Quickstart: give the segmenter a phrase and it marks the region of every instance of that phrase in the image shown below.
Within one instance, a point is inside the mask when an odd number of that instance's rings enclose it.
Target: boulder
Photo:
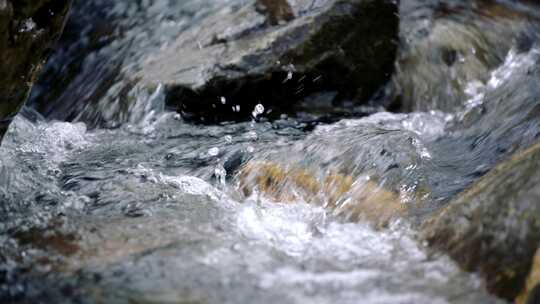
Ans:
[[[495,168],[452,202],[438,214],[423,224],[421,235],[433,249],[450,254],[465,270],[478,272],[485,278],[489,291],[508,300],[514,300],[524,286],[533,262],[533,258],[540,243],[540,181],[540,142],[530,148],[515,155]]]
[[[36,1],[24,0],[0,0],[0,71],[2,71],[0,75],[0,141],[3,137],[11,121],[25,102],[27,98],[33,83],[54,43],[60,36],[72,0],[42,0]]]
[[[424,0],[401,1],[400,12],[401,16],[400,49],[397,61],[396,73],[392,76],[395,87],[395,103],[391,108],[406,112],[439,110],[452,113],[464,106],[475,94],[475,88],[488,82],[493,70],[503,64],[510,48],[518,52],[527,52],[538,33],[538,6],[527,7],[524,3],[521,10],[508,3],[502,3],[495,1],[456,1],[427,5]]]
[[[393,68],[397,44],[398,18],[396,1],[353,0],[285,1],[247,1],[235,7],[227,6],[178,36],[176,40],[149,57],[136,77],[141,79],[146,87],[155,87],[158,83],[165,86],[167,104],[177,109],[185,118],[205,123],[249,119],[255,107],[260,103],[265,109],[264,114],[272,113],[278,115],[291,109],[293,105],[315,93],[334,92],[333,104],[348,101],[352,105],[365,103],[389,78]]]
[[[58,50],[50,60],[29,102],[41,113],[50,119],[83,121],[90,127],[115,127],[120,123],[139,120],[134,114],[145,95],[153,95],[160,83],[165,85],[165,95],[169,106],[196,121],[212,123],[227,120],[249,120],[255,106],[261,104],[266,108],[264,112],[277,116],[302,100],[308,110],[324,103],[324,113],[341,106],[339,113],[350,111],[356,104],[362,104],[391,76],[397,45],[398,19],[396,1],[352,0],[268,0],[126,1],[91,0],[74,2],[70,18]],[[361,107],[354,107],[354,113],[367,112]]]

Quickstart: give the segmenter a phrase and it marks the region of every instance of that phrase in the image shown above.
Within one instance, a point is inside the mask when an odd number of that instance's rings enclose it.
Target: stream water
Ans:
[[[82,120],[70,122],[51,120],[61,118],[61,110],[44,117],[29,106],[15,119],[0,150],[0,303],[425,303],[495,303],[504,302],[488,294],[477,275],[464,272],[445,255],[431,255],[415,238],[414,227],[429,213],[442,206],[504,158],[540,139],[540,46],[535,25],[528,20],[521,28],[525,38],[503,42],[494,52],[496,58],[481,66],[486,75],[473,79],[477,70],[462,72],[468,58],[457,53],[457,67],[420,65],[415,71],[434,76],[450,72],[460,84],[447,89],[448,99],[439,100],[442,82],[423,83],[424,95],[413,98],[427,98],[429,106],[410,105],[415,112],[400,114],[385,112],[316,126],[301,119],[285,116],[276,121],[258,120],[209,126],[192,125],[166,108],[162,86],[151,92],[140,91],[129,112],[131,118],[100,129],[86,127],[100,124]],[[293,193],[287,200],[272,197],[253,180],[242,181],[237,174],[242,163],[249,161],[305,170],[317,181],[330,172],[338,172],[362,187],[369,181],[374,188],[392,191],[402,206],[417,206],[398,219],[393,219],[380,230],[367,218],[350,219],[346,206],[354,194],[341,194],[337,208],[325,208],[325,198],[307,196],[293,179],[279,186]],[[416,27],[429,26],[429,17],[414,9]],[[484,26],[496,23],[498,16],[488,14]],[[457,15],[475,14],[474,10],[459,8]],[[402,75],[411,76],[403,63]],[[427,10],[433,6],[417,1]],[[246,184],[254,190],[246,195]],[[527,10],[520,4],[515,11]],[[259,108],[253,114],[265,111]]]

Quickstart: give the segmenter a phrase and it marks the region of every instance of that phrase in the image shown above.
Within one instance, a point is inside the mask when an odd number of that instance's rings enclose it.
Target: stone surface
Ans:
[[[380,185],[377,181],[356,179],[350,175],[346,175],[335,172],[331,172],[319,178],[316,173],[298,166],[286,167],[276,163],[251,161],[237,174],[241,189],[246,196],[250,196],[255,191],[277,203],[291,203],[306,202],[317,205],[324,206],[330,213],[350,221],[367,221],[375,227],[380,228],[388,226],[391,221],[405,216],[407,210],[405,205],[401,202],[399,194]]]
[[[158,83],[166,84],[167,99],[171,108],[182,110],[186,117],[199,121],[214,122],[233,119],[250,119],[254,106],[260,103],[266,107],[265,115],[271,114],[277,117],[298,101],[314,92],[323,91],[323,98],[306,99],[330,101],[333,110],[340,106],[339,112],[366,114],[364,109],[351,109],[355,104],[362,103],[391,76],[397,45],[398,17],[395,1],[351,0],[326,0],[322,1],[290,0],[275,1],[237,0],[218,1],[206,0],[169,1],[163,0],[141,1],[77,0],[58,50],[46,66],[44,75],[38,82],[29,102],[40,112],[50,119],[82,121],[91,127],[115,127],[122,123],[139,120],[135,114],[142,91],[152,95]],[[226,98],[223,105],[221,96]]]
[[[439,214],[424,224],[422,228],[423,237],[432,248],[449,254],[466,270],[479,272],[485,279],[489,290],[499,296],[512,301],[525,286],[525,282],[532,265],[533,258],[540,242],[540,186],[540,143],[539,143],[511,158],[494,169],[461,195]]]
[[[54,43],[60,36],[71,1],[67,0],[58,0],[22,1],[0,0],[0,71],[2,71],[0,75],[0,140],[4,135],[11,121],[25,102],[35,79]]]
[[[290,3],[286,0],[259,0],[258,3],[260,10],[267,15],[269,21],[272,25],[276,25],[283,22],[287,22],[291,21],[295,18],[295,14]]]
[[[366,102],[389,78],[392,71],[397,44],[398,18],[395,1],[349,0],[326,0],[322,1],[291,1],[287,2],[249,1],[237,6],[227,6],[177,37],[175,41],[149,57],[138,76],[149,87],[160,83],[166,85],[167,104],[177,108],[186,118],[209,123],[230,120],[249,119],[256,104],[262,104],[266,110],[264,114],[271,112],[278,115],[289,110],[293,104],[314,93],[332,91],[337,92],[333,102],[350,101],[354,104]]]
[[[404,112],[437,110],[452,112],[462,107],[474,96],[476,87],[489,81],[491,71],[503,63],[506,55],[511,48],[519,52],[527,52],[538,33],[538,7],[534,6],[528,7],[524,5],[520,10],[507,3],[503,4],[495,1],[435,1],[429,6],[424,1],[411,0],[401,2],[400,51],[398,56],[396,72],[393,77],[396,90],[396,109]]]
[[[525,289],[523,291],[520,295],[516,300],[516,304],[532,304],[540,302],[540,247],[537,251],[533,261],[533,265],[531,268]]]
[[[199,0],[172,1],[164,0],[137,1],[125,0],[113,1],[109,0],[75,0],[71,9],[70,16],[56,50],[47,63],[41,76],[34,87],[29,104],[49,119],[75,121],[83,121],[90,127],[112,127],[132,119],[130,112],[135,106],[137,92],[130,94],[137,82],[133,77],[139,70],[145,56],[173,40],[182,32],[195,25],[199,19],[203,19],[225,5],[230,5],[231,1]]]

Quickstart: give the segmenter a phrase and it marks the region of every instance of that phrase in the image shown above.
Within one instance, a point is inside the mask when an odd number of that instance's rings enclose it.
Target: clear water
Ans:
[[[416,240],[414,227],[434,210],[446,204],[458,193],[511,153],[526,147],[540,138],[539,100],[540,48],[534,41],[526,51],[509,44],[499,63],[489,71],[484,79],[467,80],[463,87],[463,98],[449,110],[439,111],[434,101],[432,109],[407,114],[379,113],[363,118],[343,120],[311,129],[305,122],[287,118],[272,122],[259,121],[211,126],[192,125],[183,121],[179,115],[165,110],[163,90],[160,86],[152,92],[138,92],[127,118],[107,128],[88,129],[90,123],[79,116],[79,122],[50,121],[28,107],[15,120],[0,151],[0,298],[9,302],[85,303],[496,303],[500,301],[487,293],[477,275],[463,272],[445,255],[432,255]],[[341,209],[326,209],[319,199],[298,195],[291,201],[277,201],[253,183],[248,185],[255,191],[244,197],[237,171],[241,160],[304,168],[318,181],[331,171],[349,176],[357,183],[369,179],[378,187],[397,193],[400,205],[416,207],[383,229],[377,229],[368,220],[351,221]],[[289,181],[283,187],[298,191],[298,185]],[[349,194],[343,194],[340,200],[347,201]]]
[[[2,213],[2,267],[7,279],[2,286],[2,293],[28,300],[89,302],[148,303],[178,302],[195,303],[243,303],[247,302],[320,303],[472,303],[496,300],[486,294],[479,279],[461,271],[446,256],[430,257],[414,237],[406,223],[395,223],[388,229],[379,231],[364,222],[350,223],[334,217],[323,208],[305,203],[279,204],[263,197],[240,198],[232,182],[222,184],[211,176],[229,154],[241,149],[256,156],[286,146],[309,143],[305,134],[291,130],[274,130],[263,124],[196,128],[175,119],[174,113],[163,113],[150,125],[138,126],[132,125],[113,131],[87,131],[83,124],[35,122],[19,117],[10,132],[7,143],[2,149],[2,193],[4,202]]]

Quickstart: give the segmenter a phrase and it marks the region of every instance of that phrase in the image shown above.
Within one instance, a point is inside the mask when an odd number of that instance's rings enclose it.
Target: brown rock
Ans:
[[[514,300],[525,286],[526,279],[531,267],[534,256],[540,242],[540,183],[540,142],[525,151],[517,154],[494,169],[461,195],[422,227],[422,236],[432,248],[447,253],[459,263],[466,270],[479,272],[485,279],[489,291],[508,300]]]
[[[255,190],[259,191],[265,196],[279,203],[291,203],[302,201],[323,206],[336,215],[351,221],[365,220],[377,227],[385,227],[394,219],[404,216],[407,211],[396,192],[383,188],[372,180],[356,180],[351,176],[336,173],[332,173],[317,177],[315,173],[299,167],[285,167],[275,163],[254,161],[247,164],[238,175],[241,190],[248,196]]]
[[[271,24],[276,25],[282,22],[287,22],[293,20],[295,16],[291,6],[290,5],[287,0],[259,0],[258,2],[262,7],[263,12],[267,14]]]

